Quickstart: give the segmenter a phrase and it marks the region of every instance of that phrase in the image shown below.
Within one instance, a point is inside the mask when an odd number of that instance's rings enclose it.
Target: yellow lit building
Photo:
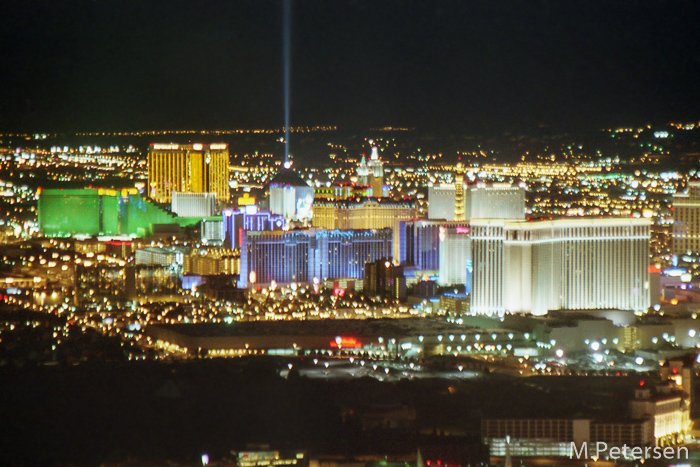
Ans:
[[[674,390],[669,385],[660,385],[654,395],[649,389],[640,388],[635,391],[635,399],[629,402],[632,417],[636,419],[650,418],[653,422],[653,432],[656,446],[669,446],[683,441],[686,431],[690,428],[689,409],[682,391]]]
[[[225,202],[229,201],[229,158],[228,145],[223,143],[215,144],[191,144],[185,145],[152,143],[149,149],[148,158],[149,196],[157,202],[170,204],[173,192],[198,193],[215,193],[218,201]]]
[[[677,193],[673,195],[674,224],[673,229],[673,253],[677,255],[682,255],[687,253],[700,252],[700,182],[689,182],[685,193]]]
[[[237,274],[239,270],[239,258],[232,249],[218,248],[220,249],[196,250],[192,251],[189,255],[185,255],[183,268],[185,274],[208,275],[212,275],[227,274],[225,275]]]
[[[412,201],[395,201],[388,198],[366,198],[342,201],[317,201],[313,207],[313,226],[328,229],[372,229],[393,228],[393,252],[394,258],[398,258],[399,251],[398,232],[399,222],[415,219],[417,215],[417,209]]]

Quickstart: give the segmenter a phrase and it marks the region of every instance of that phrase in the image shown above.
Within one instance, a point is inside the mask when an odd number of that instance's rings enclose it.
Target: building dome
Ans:
[[[291,169],[282,168],[275,176],[270,182],[270,186],[302,187],[308,187],[309,185],[295,172]]]

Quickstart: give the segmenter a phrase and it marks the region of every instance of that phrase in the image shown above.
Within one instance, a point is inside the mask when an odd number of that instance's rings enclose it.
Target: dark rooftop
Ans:
[[[282,168],[275,176],[270,182],[270,186],[283,186],[308,187],[309,185],[295,172],[291,169]]]

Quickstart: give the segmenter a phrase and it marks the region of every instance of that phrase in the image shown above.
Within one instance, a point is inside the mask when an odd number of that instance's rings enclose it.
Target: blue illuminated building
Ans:
[[[243,231],[240,253],[240,287],[269,284],[273,281],[279,284],[302,283],[319,283],[329,278],[363,278],[365,263],[390,256],[392,249],[392,229],[342,230],[313,229],[294,231]]]

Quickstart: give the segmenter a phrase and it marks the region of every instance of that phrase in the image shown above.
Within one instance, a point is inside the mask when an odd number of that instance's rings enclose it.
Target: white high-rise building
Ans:
[[[476,314],[501,315],[507,312],[529,312],[540,316],[550,310],[578,310],[611,309],[645,311],[649,306],[649,247],[651,222],[645,219],[590,219],[584,218],[534,222],[498,220],[471,220],[471,235],[473,270],[471,311]]]
[[[439,273],[438,284],[442,286],[455,285],[466,285],[469,279],[467,271],[469,259],[471,258],[470,245],[469,227],[461,226],[452,226],[446,225],[439,227]]]
[[[503,219],[524,220],[526,216],[525,189],[507,184],[501,184],[469,186],[464,184],[462,175],[456,174],[456,184],[442,184],[428,188],[428,219],[460,220],[479,219]]]
[[[187,193],[172,191],[171,211],[179,217],[207,217],[214,216],[215,212],[216,198],[216,193]]]
[[[471,206],[467,218],[478,219],[506,219],[525,220],[525,191],[523,188],[511,186],[510,184],[494,184],[492,185],[480,185],[469,188],[469,194],[466,201]]]
[[[428,219],[433,220],[443,220],[452,221],[455,217],[455,184],[439,184],[441,185],[433,186],[428,188]]]

